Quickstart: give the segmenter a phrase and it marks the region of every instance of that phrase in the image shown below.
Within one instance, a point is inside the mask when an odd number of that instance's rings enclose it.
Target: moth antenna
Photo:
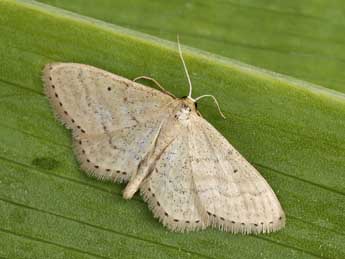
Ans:
[[[188,71],[188,69],[187,68],[183,57],[181,48],[179,39],[179,35],[177,33],[177,41],[179,53],[180,57],[182,61],[183,65],[187,78],[189,85],[189,92],[188,96],[191,100],[192,98],[192,85]]]
[[[157,85],[163,92],[171,96],[176,99],[176,97],[171,93],[164,88],[158,81],[153,78],[146,76],[138,76],[140,77],[136,77],[136,78],[132,80],[135,82],[136,82],[141,79],[143,79],[151,81]]]
[[[217,106],[219,112],[221,116],[225,119],[226,119],[225,115],[223,114],[221,110],[218,102],[216,98],[212,95],[203,95],[201,96],[200,96],[194,99],[194,102],[196,102],[201,99],[205,97],[209,97],[213,98],[213,99]]]
[[[223,114],[221,110],[218,102],[216,98],[212,95],[203,95],[195,99],[192,98],[192,84],[190,78],[189,73],[184,60],[181,48],[179,39],[179,35],[177,33],[177,41],[180,58],[181,58],[183,65],[187,78],[189,85],[189,91],[188,98],[189,98],[194,102],[196,102],[201,99],[205,97],[212,97],[217,106],[219,112],[221,116],[225,119],[226,119],[225,115]]]

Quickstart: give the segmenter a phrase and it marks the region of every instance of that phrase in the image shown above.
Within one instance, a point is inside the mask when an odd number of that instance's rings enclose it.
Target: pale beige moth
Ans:
[[[99,179],[128,183],[123,192],[124,199],[130,199],[139,190],[155,216],[165,226],[171,230],[180,231],[189,231],[213,227],[234,233],[267,233],[281,229],[285,224],[285,215],[275,194],[267,182],[251,164],[247,162],[223,136],[197,112],[196,102],[207,95],[192,99],[192,87],[179,44],[180,54],[190,87],[188,97],[178,98],[169,93],[151,88],[125,78],[88,65],[72,63],[54,63],[46,65],[43,72],[43,79],[46,93],[57,117],[73,132],[74,148],[82,169],[90,175]]]

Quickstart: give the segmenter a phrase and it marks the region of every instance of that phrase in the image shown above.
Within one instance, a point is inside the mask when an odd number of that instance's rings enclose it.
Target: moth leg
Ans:
[[[171,96],[171,97],[176,98],[173,94],[167,91],[158,81],[153,78],[146,76],[138,76],[140,77],[136,77],[136,78],[132,80],[135,82],[141,79],[143,79],[151,81],[157,85],[163,92]]]
[[[132,176],[128,183],[123,192],[123,198],[126,199],[131,199],[135,193],[139,190],[140,186],[143,181],[153,169],[153,161],[155,161],[155,159],[152,160],[152,156],[156,146],[158,137],[161,131],[162,126],[163,122],[160,123],[159,129],[153,141],[152,142],[151,147],[149,151],[145,156],[143,160],[139,163],[137,173],[132,175]]]
[[[131,199],[136,192],[137,192],[140,187],[141,184],[146,177],[149,173],[149,167],[145,166],[140,166],[140,167],[137,173],[133,179],[131,179],[125,188],[123,192],[123,198],[126,199]]]

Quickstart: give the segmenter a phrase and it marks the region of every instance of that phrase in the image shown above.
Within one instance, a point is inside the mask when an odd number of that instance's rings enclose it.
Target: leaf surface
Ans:
[[[345,258],[345,229],[343,225],[345,206],[345,96],[340,93],[250,66],[195,49],[183,47],[184,53],[194,86],[194,96],[209,93],[216,95],[227,118],[223,121],[211,100],[204,100],[199,103],[200,111],[250,162],[254,164],[268,181],[277,194],[287,215],[287,227],[282,231],[267,235],[250,236],[234,235],[214,230],[180,234],[169,232],[153,218],[146,205],[138,195],[131,201],[124,201],[121,196],[123,185],[99,182],[88,177],[80,170],[72,151],[70,132],[56,121],[43,91],[40,72],[46,63],[59,61],[90,64],[128,78],[133,78],[140,75],[148,75],[157,79],[170,91],[178,96],[184,96],[188,90],[186,81],[175,44],[137,32],[34,2],[1,0],[0,5],[0,184],[0,257],[9,258],[114,258],[118,257],[129,258],[251,258],[259,256],[265,258]]]

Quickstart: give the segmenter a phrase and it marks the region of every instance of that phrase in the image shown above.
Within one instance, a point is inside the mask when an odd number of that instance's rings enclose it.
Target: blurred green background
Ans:
[[[345,3],[341,0],[324,1],[320,0],[302,0],[280,1],[265,0],[261,1],[249,0],[218,0],[214,1],[196,0],[188,1],[178,0],[170,1],[118,0],[101,0],[93,1],[76,0],[72,1],[64,0],[39,0],[43,2],[75,12],[173,41],[176,41],[176,34],[179,33],[184,44],[208,51],[217,54],[318,84],[340,91],[345,93],[345,75],[344,71],[345,57],[345,39],[343,31],[345,30]]]

